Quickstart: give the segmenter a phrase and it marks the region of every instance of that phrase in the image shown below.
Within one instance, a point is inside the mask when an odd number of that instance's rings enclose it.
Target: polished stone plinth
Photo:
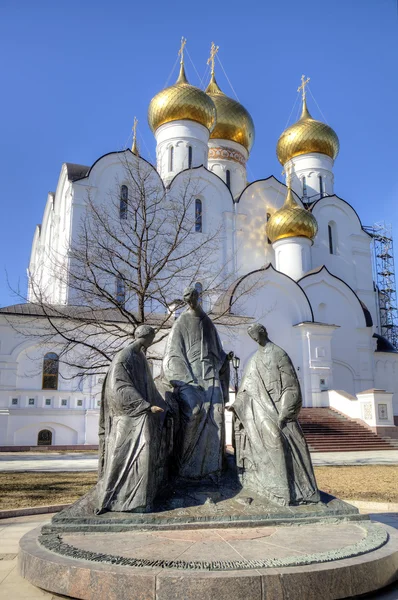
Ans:
[[[39,528],[27,534],[21,540],[19,557],[21,574],[33,584],[50,591],[84,600],[192,600],[210,598],[217,600],[310,600],[346,598],[369,592],[388,585],[398,577],[398,534],[394,529],[367,521],[350,521],[296,526],[268,526],[192,529],[168,529],[81,533],[72,531],[43,533]]]

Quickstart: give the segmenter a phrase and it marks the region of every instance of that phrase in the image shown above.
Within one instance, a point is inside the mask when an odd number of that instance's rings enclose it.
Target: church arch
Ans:
[[[48,429],[43,429],[39,431],[37,439],[37,445],[40,446],[47,446],[52,445],[52,441],[53,435],[52,431]]]

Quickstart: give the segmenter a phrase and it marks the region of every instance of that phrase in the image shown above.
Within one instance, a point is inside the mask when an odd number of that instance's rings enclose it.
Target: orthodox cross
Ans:
[[[183,37],[185,36],[182,36],[181,41],[181,45],[178,54],[181,58],[180,59],[180,64],[184,64],[184,49],[187,42],[186,38]]]
[[[136,131],[137,129],[138,120],[135,116],[132,130],[133,132],[133,137],[132,150],[135,154],[137,151]]]
[[[215,70],[215,58],[218,52],[220,46],[216,46],[214,42],[212,42],[211,46],[211,50],[209,59],[207,60],[207,64],[212,66],[211,67],[211,74],[213,77]]]
[[[306,98],[306,85],[309,83],[310,79],[310,78],[305,79],[305,75],[302,75],[301,80],[301,85],[299,86],[297,92],[302,91],[302,96],[303,102]]]

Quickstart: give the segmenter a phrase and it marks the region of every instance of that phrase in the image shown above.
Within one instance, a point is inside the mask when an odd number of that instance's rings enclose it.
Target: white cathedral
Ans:
[[[256,279],[253,292],[244,298],[245,321],[263,321],[272,340],[289,352],[301,383],[304,407],[332,407],[352,419],[360,420],[376,432],[398,438],[398,353],[382,335],[380,298],[372,269],[372,239],[352,205],[335,194],[333,167],[339,151],[339,138],[330,126],[311,117],[306,102],[306,80],[302,84],[302,113],[298,121],[283,131],[277,143],[277,156],[288,178],[288,188],[273,175],[248,183],[246,166],[255,138],[254,123],[247,109],[221,91],[215,79],[213,46],[210,83],[205,91],[188,83],[185,72],[182,46],[179,76],[175,84],[159,92],[150,102],[148,120],[156,141],[156,166],[151,167],[158,184],[171,194],[188,179],[197,183],[201,192],[194,206],[199,211],[200,222],[191,235],[202,235],[216,223],[222,228],[219,262],[226,264],[233,285],[228,285],[213,305],[203,305],[210,314],[216,305],[233,306],[233,296]],[[43,445],[76,446],[96,445],[102,376],[91,374],[82,380],[68,377],[67,367],[58,360],[63,341],[55,338],[44,346],[34,335],[37,329],[47,326],[37,307],[34,291],[29,287],[27,303],[0,308],[0,448]],[[61,285],[46,259],[51,249],[68,259],[68,251],[84,217],[88,191],[95,204],[106,203],[109,190],[118,181],[121,204],[128,198],[123,169],[123,160],[134,168],[147,162],[139,155],[135,142],[132,150],[115,151],[98,158],[91,167],[67,163],[63,164],[55,193],[49,192],[41,225],[35,229],[28,273],[39,273],[50,303],[58,307],[72,305],[76,302],[68,285]],[[256,348],[243,323],[235,327],[232,337],[223,324],[218,329],[226,351],[234,350],[243,367]]]

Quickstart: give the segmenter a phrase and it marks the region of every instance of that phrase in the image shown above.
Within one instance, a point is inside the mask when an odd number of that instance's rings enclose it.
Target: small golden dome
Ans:
[[[240,103],[224,94],[219,87],[216,81],[213,73],[209,84],[206,90],[206,92],[215,104],[216,110],[216,124],[210,136],[211,138],[216,139],[230,140],[242,145],[250,152],[254,142],[255,132],[254,123],[249,113]]]
[[[339,141],[337,136],[333,129],[326,124],[312,118],[307,108],[306,101],[303,97],[303,105],[300,119],[294,124],[286,129],[281,135],[277,144],[277,155],[278,159],[282,165],[294,157],[299,155],[316,152],[328,155],[334,160],[337,156],[339,151]]]
[[[214,104],[210,97],[203,91],[196,87],[189,84],[185,74],[184,65],[182,61],[179,76],[175,84],[166,88],[160,92],[151,100],[148,111],[148,122],[153,132],[161,126],[166,123],[178,120],[191,120],[204,125],[210,132],[213,128],[215,123],[216,111]]]
[[[271,216],[266,226],[266,234],[272,243],[279,240],[292,237],[304,237],[313,240],[317,233],[318,227],[315,217],[307,210],[299,205],[293,196],[293,194],[289,186],[285,201],[282,207]]]

